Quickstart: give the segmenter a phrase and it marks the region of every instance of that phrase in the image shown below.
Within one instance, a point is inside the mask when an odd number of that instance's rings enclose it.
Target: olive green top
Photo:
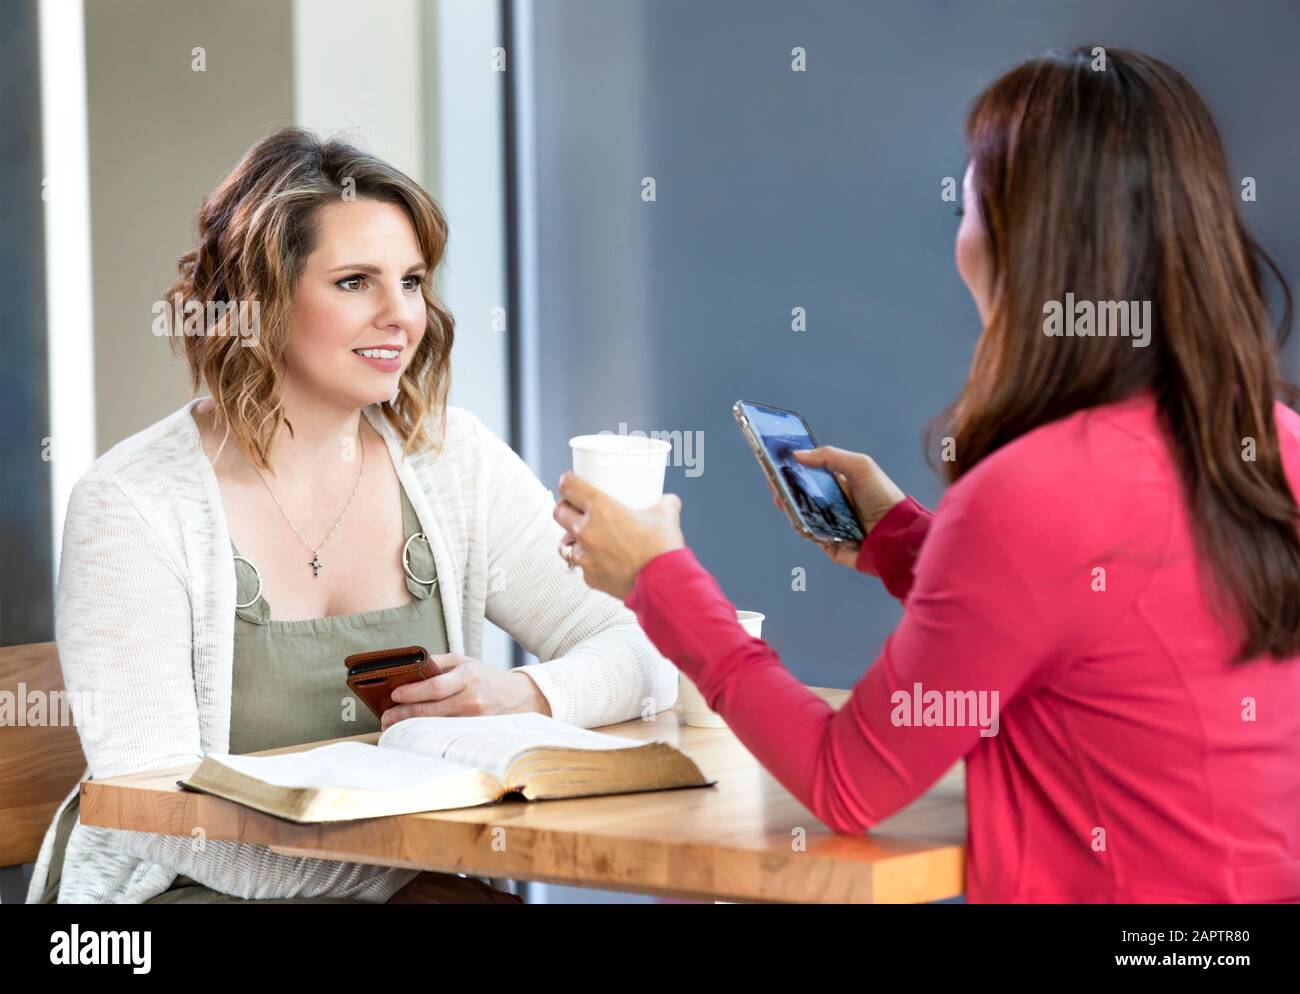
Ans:
[[[237,583],[229,753],[238,754],[377,731],[380,722],[347,687],[343,660],[352,653],[410,645],[421,645],[432,655],[449,651],[433,556],[405,490],[401,488],[404,544],[394,551],[395,564],[406,572],[406,585],[414,600],[398,607],[306,620],[278,621],[271,618],[271,607],[262,595],[255,565],[240,555],[232,542]],[[74,798],[65,810],[57,831],[42,903],[56,902],[66,841],[79,815],[79,798]],[[196,903],[239,900],[205,888],[182,875],[153,902]],[[402,566],[403,547],[409,568]]]
[[[403,487],[401,491],[404,528],[409,568],[404,581],[414,600],[399,607],[305,620],[279,621],[271,619],[272,608],[260,593],[256,569],[234,549],[237,586],[229,753],[238,754],[380,730],[379,721],[347,687],[343,659],[357,652],[419,644],[432,655],[449,651],[432,550],[420,531],[418,519]],[[402,569],[402,548],[394,550],[395,565]],[[304,567],[304,583],[314,582]],[[328,555],[322,568],[329,569]]]

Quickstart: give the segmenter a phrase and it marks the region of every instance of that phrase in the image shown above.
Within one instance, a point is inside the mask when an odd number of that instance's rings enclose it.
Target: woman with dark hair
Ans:
[[[900,624],[838,713],[793,678],[765,642],[745,635],[726,597],[684,544],[675,495],[635,513],[568,473],[554,514],[567,533],[560,549],[591,585],[626,600],[660,651],[676,662],[758,759],[836,833],[862,833],[917,797],[957,760],[966,757],[969,827],[966,891],[969,901],[1300,902],[1300,541],[1295,493],[1300,481],[1300,417],[1275,399],[1292,391],[1280,378],[1263,277],[1272,265],[1242,226],[1217,129],[1201,99],[1177,70],[1144,54],[1087,47],[1032,59],[997,80],[975,100],[965,127],[969,156],[955,261],[984,322],[968,382],[939,427],[950,486],[933,514],[900,491],[868,456],[826,447],[797,453],[799,461],[837,473],[868,535],[860,547],[825,549],[839,563],[879,577],[906,608]],[[988,726],[959,720],[951,705],[975,697],[1001,709]],[[1141,337],[1111,322],[1130,304],[1150,309]],[[1089,302],[1063,334],[1062,302]]]
[[[65,684],[75,700],[94,699],[96,722],[77,724],[90,777],[103,778],[197,762],[205,753],[245,753],[375,731],[409,717],[540,712],[581,727],[608,724],[672,706],[677,678],[621,603],[588,589],[556,560],[552,497],[514,452],[468,410],[446,405],[454,321],[431,287],[448,238],[444,215],[432,198],[406,175],[353,146],[288,127],[256,143],[200,208],[197,247],[180,258],[179,279],[163,299],[161,332],[183,347],[194,387],[210,392],[107,451],[76,484],[67,513],[56,599],[56,638]],[[38,858],[27,899],[46,902],[423,901],[519,902],[473,878],[282,855],[254,843],[109,830],[80,824],[75,789],[56,813]],[[394,691],[395,704],[377,720],[345,686],[342,661],[352,653],[416,644],[424,646],[443,672]],[[485,619],[502,627],[541,661],[515,669],[480,657]]]

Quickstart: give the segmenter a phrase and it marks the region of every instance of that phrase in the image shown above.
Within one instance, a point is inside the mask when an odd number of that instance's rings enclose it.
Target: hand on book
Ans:
[[[414,717],[443,716],[467,716],[535,712],[551,716],[550,705],[528,673],[506,670],[457,653],[447,653],[430,656],[442,672],[432,678],[398,686],[392,693],[393,705],[381,715],[381,729],[386,729],[395,722]]]

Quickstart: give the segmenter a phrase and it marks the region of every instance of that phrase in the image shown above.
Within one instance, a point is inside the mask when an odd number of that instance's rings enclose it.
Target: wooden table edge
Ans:
[[[156,787],[162,778],[181,779],[197,765],[81,782],[81,822],[98,827],[192,837],[196,846],[217,839],[264,844],[285,855],[522,880],[682,898],[746,902],[851,903],[917,903],[955,898],[963,892],[965,847],[960,841],[935,845],[917,839],[916,848],[865,860],[864,848],[874,847],[872,832],[860,837],[817,835],[807,841],[818,857],[810,873],[793,848],[790,854],[768,849],[644,839],[509,823],[512,816],[528,809],[526,802],[317,825],[298,825],[210,795]],[[501,852],[492,847],[492,830],[506,826],[509,842]],[[473,817],[488,809],[501,810],[500,820]],[[828,700],[848,693],[818,689]],[[955,767],[937,782],[933,791],[956,774]],[[695,849],[708,849],[697,861],[688,858]],[[711,879],[699,880],[701,866]],[[429,858],[426,853],[444,853],[444,858]],[[929,792],[913,803],[922,805]]]

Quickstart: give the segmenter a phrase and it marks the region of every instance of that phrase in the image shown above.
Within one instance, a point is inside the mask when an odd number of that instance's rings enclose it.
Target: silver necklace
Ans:
[[[284,517],[306,547],[313,552],[313,558],[309,563],[313,571],[313,577],[318,578],[323,564],[319,559],[318,552],[327,542],[339,525],[354,499],[364,470],[365,455],[364,442],[361,436],[361,427],[359,423],[358,430],[358,440],[361,450],[361,463],[353,490],[343,510],[325,537],[314,548],[302,535],[292,521],[260,471],[254,466],[256,472]]]

